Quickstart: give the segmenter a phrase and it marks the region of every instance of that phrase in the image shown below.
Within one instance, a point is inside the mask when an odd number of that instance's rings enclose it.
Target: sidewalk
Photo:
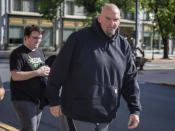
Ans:
[[[153,52],[150,50],[145,50],[145,58],[150,59],[148,60],[152,60],[153,57],[155,62],[156,61],[159,60],[157,61],[164,60],[163,58],[162,60],[163,54],[163,50],[159,51],[160,50],[155,51],[153,55]],[[173,60],[175,59],[175,52],[174,50],[173,54],[169,54],[169,58]],[[165,60],[166,60],[166,59],[165,58]]]
[[[144,71],[138,72],[138,81],[141,83],[153,83],[167,85],[175,86],[175,77],[174,79],[175,73],[175,53],[174,51],[174,55],[169,55],[169,59],[162,59],[163,55],[163,52],[161,51],[155,51],[154,55],[154,59],[152,60],[153,55],[151,50],[145,50],[145,58],[149,59],[148,60],[144,66]],[[10,52],[11,51],[0,51],[0,59],[8,59]],[[53,54],[56,54],[56,52],[46,52],[46,56],[49,56]]]
[[[9,57],[11,53],[11,51],[10,50],[4,51],[5,50],[0,50],[0,59],[9,59]],[[46,57],[57,54],[59,53],[55,51],[50,52],[46,51],[44,52],[46,56]]]
[[[175,77],[174,79],[175,73],[175,55],[169,55],[169,59],[162,59],[163,54],[162,53],[158,54],[154,54],[154,58],[152,61],[152,56],[151,52],[146,52],[146,53],[145,57],[149,60],[144,66],[144,70],[138,72],[138,79],[139,83],[148,83],[159,84],[168,86],[172,86],[175,87]]]

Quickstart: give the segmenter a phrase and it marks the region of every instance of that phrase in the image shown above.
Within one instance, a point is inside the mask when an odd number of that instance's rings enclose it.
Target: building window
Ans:
[[[23,43],[23,39],[24,37],[23,36],[23,32],[24,28],[19,26],[11,26],[9,29],[9,43],[12,44],[22,44]]]
[[[68,15],[74,15],[74,2],[72,1],[66,1],[66,7],[65,14]]]
[[[85,16],[84,9],[81,5],[81,7],[77,6],[75,6],[75,14],[73,15],[81,16]]]
[[[20,26],[10,26],[9,31],[9,43],[12,44],[18,45],[19,44],[23,44],[24,32],[24,27]],[[45,31],[43,35],[42,41],[40,46],[43,47],[53,46],[54,45],[53,42],[53,29],[48,27],[49,28],[43,27],[42,27],[44,30]]]
[[[41,44],[40,46],[43,47],[53,46],[54,45],[53,42],[53,38],[52,40],[53,36],[53,29],[51,28],[43,28],[44,30],[44,32]]]
[[[122,9],[120,11],[120,16],[123,20],[125,18],[124,15],[124,13]]]
[[[143,14],[143,20],[149,20],[149,13],[145,12]]]
[[[39,12],[37,10],[36,3],[35,5],[34,0],[13,0],[13,11],[17,11],[32,12]]]
[[[14,46],[25,43],[24,42],[24,29],[27,25],[36,24],[43,28],[45,32],[44,33],[42,39],[42,41],[40,45],[42,47],[48,47],[50,46],[51,48],[55,45],[53,37],[53,22],[50,21],[45,19],[39,18],[33,17],[35,18],[29,17],[23,17],[9,16],[9,26],[8,37],[8,41],[10,46]]]
[[[70,35],[71,34],[76,30],[74,29],[64,29],[63,34],[63,41],[65,42]]]
[[[132,13],[127,13],[127,19],[132,20],[134,20],[134,14]]]
[[[32,0],[23,0],[23,4],[22,8],[23,6],[23,11],[28,12],[35,12],[35,10],[34,1]]]
[[[143,36],[144,38],[143,45],[144,43],[145,49],[150,50],[151,48],[151,43],[150,45],[151,41],[151,36],[150,32],[144,32]]]
[[[21,0],[13,0],[13,10],[16,11],[21,11],[21,7],[22,3],[21,5]]]

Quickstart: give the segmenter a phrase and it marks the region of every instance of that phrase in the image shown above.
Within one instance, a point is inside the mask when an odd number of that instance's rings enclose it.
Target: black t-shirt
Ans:
[[[22,45],[13,51],[10,56],[10,71],[30,71],[37,70],[40,66],[44,64],[45,58],[43,53],[41,49],[39,49],[39,48],[34,51],[29,50],[26,46]],[[14,81],[13,82],[12,77],[10,82],[11,94],[11,99],[14,100],[27,100],[35,102],[40,98],[42,92],[41,81],[41,77],[38,76],[27,80],[21,81]]]

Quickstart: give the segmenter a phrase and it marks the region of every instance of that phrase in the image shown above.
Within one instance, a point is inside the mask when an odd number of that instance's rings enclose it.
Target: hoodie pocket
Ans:
[[[74,100],[73,105],[73,111],[74,113],[83,117],[95,117],[103,119],[111,117],[115,114],[117,106],[118,90],[116,87],[107,85],[96,84],[96,85],[89,86],[89,88],[85,88],[84,92],[82,93],[77,94]],[[90,90],[87,90],[88,89]]]

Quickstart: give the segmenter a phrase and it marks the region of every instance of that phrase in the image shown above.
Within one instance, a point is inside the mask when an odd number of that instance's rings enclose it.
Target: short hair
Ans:
[[[44,32],[44,30],[40,27],[37,25],[29,25],[25,27],[24,32],[24,36],[30,36],[30,34],[34,31],[36,31],[40,33],[41,34],[45,33]]]
[[[120,12],[120,10],[118,6],[112,3],[108,3],[106,4],[101,8],[101,12],[105,9],[111,9],[112,7],[116,9]]]

